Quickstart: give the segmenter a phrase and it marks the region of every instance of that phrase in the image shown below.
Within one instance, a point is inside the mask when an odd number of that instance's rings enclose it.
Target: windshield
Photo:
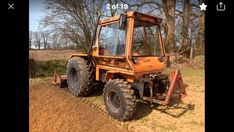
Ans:
[[[135,56],[160,56],[162,52],[161,51],[160,44],[158,36],[158,31],[159,29],[157,25],[150,24],[145,22],[137,21],[135,21],[134,26],[133,40],[133,44],[132,55]]]
[[[125,54],[125,45],[126,29],[119,29],[118,26],[118,22],[107,25],[101,27],[101,30],[99,38],[99,55],[108,55],[113,56],[117,55],[122,56]]]

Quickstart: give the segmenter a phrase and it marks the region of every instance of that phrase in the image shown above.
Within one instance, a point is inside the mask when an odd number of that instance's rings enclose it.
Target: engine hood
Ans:
[[[134,64],[134,72],[137,73],[143,73],[147,72],[145,73],[152,72],[159,72],[163,71],[164,67],[165,67],[165,63],[164,62],[160,62],[158,59],[158,57],[137,57],[137,63]]]

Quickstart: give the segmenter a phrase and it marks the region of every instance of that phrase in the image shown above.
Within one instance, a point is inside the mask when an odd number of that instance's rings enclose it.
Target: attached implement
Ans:
[[[60,88],[62,88],[66,86],[67,86],[67,81],[66,83],[67,79],[67,76],[65,75],[60,76],[57,72],[58,71],[54,70],[54,76],[52,81],[50,82]]]
[[[164,105],[168,105],[173,96],[178,95],[179,100],[186,94],[181,75],[178,69],[172,71],[170,75],[164,74],[163,71],[165,67],[166,54],[161,35],[160,28],[161,18],[136,12],[131,11],[124,14],[108,18],[100,21],[96,36],[95,43],[91,45],[89,53],[85,54],[72,54],[67,65],[67,76],[59,76],[55,70],[53,82],[52,83],[60,87],[67,83],[70,91],[73,95],[80,96],[88,96],[92,91],[95,83],[101,82],[105,84],[103,91],[104,103],[108,112],[113,118],[124,121],[131,119],[134,115],[136,106],[136,99],[140,99],[154,103],[158,103]]]

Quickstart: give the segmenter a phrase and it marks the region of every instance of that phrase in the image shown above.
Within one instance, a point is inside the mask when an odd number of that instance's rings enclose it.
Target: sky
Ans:
[[[29,0],[29,30],[32,31],[38,31],[39,21],[39,20],[45,16],[45,13],[43,11],[44,8],[43,7],[42,0]]]
[[[38,28],[40,19],[41,19],[46,15],[44,11],[43,13],[44,8],[42,2],[43,4],[43,0],[29,0],[29,30],[32,31],[36,31],[40,30]]]

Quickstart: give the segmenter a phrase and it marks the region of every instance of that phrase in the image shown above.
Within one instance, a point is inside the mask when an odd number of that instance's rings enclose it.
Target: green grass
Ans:
[[[179,68],[180,72],[181,72],[182,76],[191,77],[191,76],[194,77],[199,77],[204,76],[205,69],[204,71],[204,69],[200,69],[186,68]],[[172,71],[172,68],[166,68],[164,72],[167,74],[171,73],[169,72]]]
[[[51,60],[49,61],[37,61],[35,62],[36,72],[36,77],[46,77],[53,76],[55,68],[60,75],[66,74],[66,66],[67,62],[63,60]]]

